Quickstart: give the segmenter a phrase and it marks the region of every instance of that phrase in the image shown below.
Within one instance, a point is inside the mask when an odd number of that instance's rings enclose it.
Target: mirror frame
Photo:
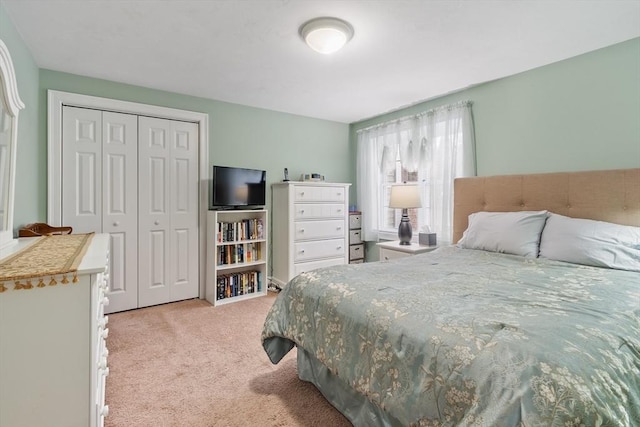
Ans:
[[[18,94],[16,75],[12,60],[7,47],[4,42],[0,39],[0,85],[2,85],[2,96],[0,96],[0,101],[6,109],[11,121],[10,127],[9,156],[9,168],[7,200],[0,202],[5,204],[6,211],[5,218],[5,222],[0,232],[0,248],[4,248],[18,241],[14,237],[13,224],[14,208],[16,160],[18,125],[18,117],[19,111],[25,107]]]

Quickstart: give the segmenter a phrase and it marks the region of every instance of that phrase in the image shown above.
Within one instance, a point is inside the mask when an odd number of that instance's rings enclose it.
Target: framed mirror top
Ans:
[[[13,228],[16,152],[17,151],[18,115],[19,111],[25,107],[18,94],[16,75],[9,51],[4,42],[0,39],[0,249],[8,246],[15,242]]]

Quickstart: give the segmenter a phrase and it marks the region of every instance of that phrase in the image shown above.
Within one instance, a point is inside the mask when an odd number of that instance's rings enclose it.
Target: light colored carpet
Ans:
[[[108,341],[110,374],[107,379],[106,398],[110,413],[106,420],[106,427],[146,427],[179,426],[183,427],[248,426],[350,426],[349,421],[327,402],[314,386],[297,378],[295,349],[276,366],[271,363],[262,348],[260,338],[263,322],[275,296],[268,296],[217,307],[201,300],[191,300],[109,315],[109,332]]]

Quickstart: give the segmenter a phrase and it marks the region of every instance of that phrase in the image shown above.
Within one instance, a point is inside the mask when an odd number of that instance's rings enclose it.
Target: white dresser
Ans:
[[[272,259],[272,281],[281,288],[291,279],[302,272],[328,266],[349,263],[349,219],[348,204],[350,183],[304,182],[285,182],[272,184],[272,238],[273,244]]]
[[[108,332],[104,308],[108,303],[106,296],[109,236],[103,233],[93,237],[77,271],[78,282],[16,290],[13,284],[5,283],[7,289],[0,294],[0,427],[86,427],[103,426],[108,409],[104,401],[106,376],[108,376],[106,339]],[[32,243],[34,239],[19,239],[18,244],[0,253],[1,259]]]

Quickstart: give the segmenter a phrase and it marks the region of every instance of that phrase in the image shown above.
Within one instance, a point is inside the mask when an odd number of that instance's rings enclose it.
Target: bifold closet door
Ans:
[[[140,307],[198,297],[198,208],[198,129],[197,124],[140,116],[139,121],[139,280],[138,292]]]
[[[137,259],[138,255],[137,168],[138,123],[135,115],[64,106],[63,111],[62,177],[62,225],[73,226],[73,233],[109,233],[111,237],[109,264],[109,313],[138,307],[138,278]]]

